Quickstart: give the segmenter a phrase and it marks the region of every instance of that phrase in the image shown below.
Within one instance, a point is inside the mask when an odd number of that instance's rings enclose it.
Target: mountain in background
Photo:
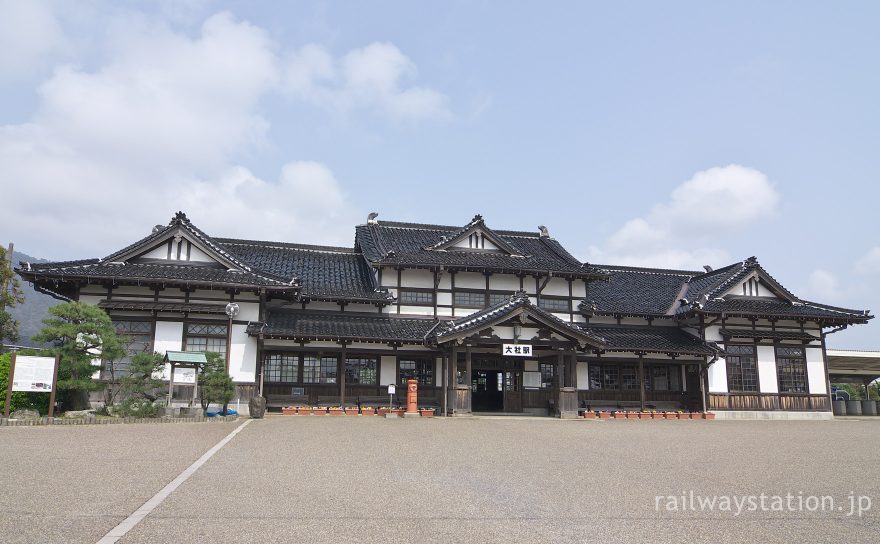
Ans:
[[[9,310],[13,318],[19,322],[19,330],[21,338],[17,344],[26,346],[41,347],[34,344],[29,340],[42,328],[42,321],[47,315],[47,309],[62,302],[48,295],[35,291],[29,283],[23,281],[19,278],[24,296],[26,301]],[[13,267],[18,267],[20,262],[40,263],[49,262],[48,260],[36,258],[13,250],[12,259]]]

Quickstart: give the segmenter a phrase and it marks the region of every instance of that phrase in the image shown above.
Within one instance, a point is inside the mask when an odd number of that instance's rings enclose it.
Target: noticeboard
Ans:
[[[56,358],[52,357],[24,356],[18,356],[15,361],[14,377],[12,387],[12,391],[33,392],[52,392]]]

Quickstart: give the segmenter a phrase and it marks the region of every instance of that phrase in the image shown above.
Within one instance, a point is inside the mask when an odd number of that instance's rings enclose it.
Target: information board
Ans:
[[[52,392],[55,362],[55,357],[22,356],[18,356],[15,362],[14,377],[11,391],[36,392]]]

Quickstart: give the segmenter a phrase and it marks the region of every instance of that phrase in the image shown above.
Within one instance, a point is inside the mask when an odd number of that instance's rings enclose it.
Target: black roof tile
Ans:
[[[293,310],[270,310],[266,323],[251,323],[247,330],[248,334],[307,340],[339,340],[369,342],[396,342],[410,344],[423,344],[425,336],[437,323],[434,319],[424,319],[392,317],[386,314],[369,314],[350,312],[312,312]]]
[[[596,265],[609,272],[608,280],[591,282],[588,287],[587,297],[579,308],[586,313],[620,315],[646,315],[659,316],[666,315],[675,304],[685,281],[695,273],[672,270]]]
[[[577,326],[603,339],[606,344],[605,351],[618,351],[688,355],[709,356],[719,353],[720,349],[692,335],[677,327],[670,327],[656,326],[650,327],[612,326],[592,325],[578,322]]]

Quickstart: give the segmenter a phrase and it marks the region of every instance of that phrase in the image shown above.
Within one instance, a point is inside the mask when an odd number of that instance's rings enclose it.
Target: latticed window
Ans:
[[[539,368],[541,375],[541,388],[548,388],[553,386],[553,384],[555,373],[555,365],[548,363],[540,363]]]
[[[603,389],[602,376],[602,369],[601,365],[592,363],[588,365],[589,387],[591,389]]]
[[[510,300],[512,293],[488,293],[488,303],[490,306],[509,301]]]
[[[227,329],[227,325],[221,324],[187,323],[186,328],[186,338],[185,351],[207,352],[208,351],[217,353],[225,356],[226,351]]]
[[[482,292],[456,291],[454,294],[454,302],[456,306],[466,307],[481,308],[485,306],[486,302],[486,294]]]
[[[320,357],[306,356],[303,360],[303,383],[312,383],[331,384],[336,383],[337,371],[337,357]]]
[[[399,362],[399,383],[404,386],[409,379],[416,379],[419,385],[426,386],[435,386],[434,375],[434,365],[433,361],[426,359],[413,360],[409,359],[406,360],[402,359]]]
[[[639,389],[638,380],[638,376],[636,367],[630,366],[623,366],[620,370],[620,375],[621,385],[623,390],[635,390]]]
[[[105,363],[106,378],[112,377],[110,371],[112,370],[112,376],[117,377],[126,372],[132,356],[141,353],[151,353],[153,341],[153,326],[151,321],[138,321],[118,320],[114,319],[113,323],[116,333],[126,352],[126,356],[119,360]],[[113,364],[112,369],[108,365]]]
[[[655,365],[649,369],[646,368],[646,384],[653,387],[657,391],[681,391],[680,381],[680,367],[668,365]],[[647,381],[648,374],[652,377],[652,382]]]
[[[539,307],[550,312],[570,312],[570,301],[567,299],[547,298],[543,297],[539,299]]]
[[[398,294],[399,304],[420,305],[434,305],[433,292],[429,291],[419,291],[403,290],[401,289]]]
[[[733,392],[757,392],[759,388],[757,372],[756,350],[755,346],[729,345],[724,348],[727,354],[726,358],[726,362],[728,382],[728,391]]]
[[[299,356],[293,355],[272,354],[267,356],[265,360],[264,371],[264,380],[270,382],[281,382],[294,383],[299,381]]]
[[[603,365],[602,367],[603,389],[620,389],[620,367],[612,365]]]
[[[377,384],[377,362],[376,358],[362,357],[356,357],[354,358],[346,358],[345,366],[346,378],[346,382],[350,384],[373,385]]]
[[[806,364],[803,347],[777,346],[776,353],[777,373],[780,393],[807,393],[806,372]]]

